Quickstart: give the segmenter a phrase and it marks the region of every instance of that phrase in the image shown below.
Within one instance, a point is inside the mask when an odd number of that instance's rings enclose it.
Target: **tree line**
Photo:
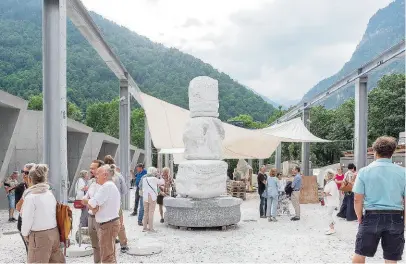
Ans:
[[[313,167],[318,167],[338,163],[343,151],[352,150],[354,131],[354,114],[355,104],[354,99],[350,99],[336,109],[327,109],[322,106],[312,107],[310,111],[310,132],[321,138],[331,140],[329,143],[311,143],[310,148]],[[405,129],[405,109],[404,105],[405,91],[405,74],[394,74],[384,76],[378,83],[377,87],[368,94],[368,143],[371,144],[378,136],[385,135],[396,137]],[[84,114],[77,105],[71,102],[67,103],[68,117],[81,122],[91,127],[97,132],[102,132],[114,137],[119,138],[119,99],[117,98],[109,102],[96,102],[88,105]],[[131,112],[131,144],[140,148],[144,146],[145,115],[143,109],[133,105]],[[268,117],[266,122],[256,121],[252,116],[245,114],[228,119],[229,123],[240,122],[244,128],[256,129],[263,128],[268,126],[280,117],[287,111],[280,107]],[[301,143],[282,143],[282,160],[300,160],[301,152]],[[42,110],[42,94],[30,96],[28,108],[35,110]],[[237,161],[229,161],[230,169],[235,167]],[[274,163],[274,156],[264,162]]]

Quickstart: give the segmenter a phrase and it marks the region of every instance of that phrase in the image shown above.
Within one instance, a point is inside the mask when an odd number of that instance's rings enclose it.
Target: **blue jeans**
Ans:
[[[262,198],[262,194],[260,194],[260,207],[259,205],[260,216],[265,216],[267,207],[267,198],[263,197]]]
[[[139,210],[138,219],[138,223],[142,223],[144,214],[144,210],[143,197],[141,196],[139,196]]]
[[[385,260],[397,261],[401,260],[404,248],[405,241],[404,234],[404,218],[403,211],[396,213],[378,213],[380,212],[369,213],[367,210],[358,229],[358,233],[356,239],[355,253],[362,256],[371,257],[375,255],[380,239],[383,252],[383,256]]]
[[[11,193],[7,195],[8,201],[9,209],[15,209],[15,204],[16,206],[15,199],[15,194],[13,193]]]
[[[267,200],[267,205],[266,216],[269,217],[276,217],[277,208],[278,204],[278,196],[274,196],[276,197],[268,197]]]

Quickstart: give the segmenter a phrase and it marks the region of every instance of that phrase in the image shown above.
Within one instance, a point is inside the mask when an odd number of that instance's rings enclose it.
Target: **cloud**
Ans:
[[[181,27],[187,28],[192,27],[200,27],[204,24],[202,22],[195,18],[188,18]]]
[[[184,50],[189,52],[227,73],[233,78],[276,101],[281,100],[299,99],[307,91],[319,81],[337,72],[351,56],[362,36],[365,30],[369,19],[378,9],[386,6],[391,0],[363,0],[358,1],[348,0],[336,1],[314,0],[306,1],[284,0],[263,3],[259,8],[248,10],[237,11],[229,17],[230,25],[220,34],[207,33],[199,39],[204,42],[214,44],[212,49],[199,49],[190,45],[184,46]]]
[[[197,0],[173,0],[169,1],[155,0],[115,0],[113,6],[110,0],[82,0],[90,10],[95,11],[116,22],[156,42],[160,42],[169,47],[176,47],[199,58],[231,76],[232,78],[277,102],[300,98],[317,82],[336,73],[350,58],[365,30],[369,19],[378,9],[386,6],[393,0],[344,0],[338,1],[316,0]]]

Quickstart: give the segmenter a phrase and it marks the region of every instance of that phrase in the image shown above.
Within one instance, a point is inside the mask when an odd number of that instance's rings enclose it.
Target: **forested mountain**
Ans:
[[[356,48],[351,58],[338,73],[328,78],[321,81],[304,95],[302,101],[305,102],[313,97],[317,94],[327,90],[330,86],[356,69],[374,58],[384,51],[398,43],[405,38],[405,0],[395,0],[386,7],[377,11],[375,15],[371,17],[361,41]],[[402,58],[390,64],[386,65],[369,75],[368,88],[370,90],[376,87],[378,81],[383,75],[393,73],[405,73],[405,60]],[[349,98],[354,97],[354,85],[350,86],[333,95],[323,103],[326,107],[330,108],[338,106]]]
[[[266,121],[272,113],[275,108],[266,102],[259,96],[233,80],[227,75],[218,71],[211,66],[192,56],[181,52],[177,49],[167,48],[114,23],[105,19],[99,15],[92,13],[92,17],[103,33],[106,39],[140,87],[142,91],[149,94],[184,108],[188,108],[188,99],[187,90],[190,79],[200,75],[207,75],[219,80],[220,108],[220,119],[225,120],[241,114],[250,114],[255,120]],[[0,0],[0,89],[27,99],[42,92],[42,53],[41,46],[42,0]],[[67,74],[68,100],[76,104],[85,112],[87,104],[99,101],[109,101],[118,96],[119,82],[72,23],[68,20],[67,31]]]

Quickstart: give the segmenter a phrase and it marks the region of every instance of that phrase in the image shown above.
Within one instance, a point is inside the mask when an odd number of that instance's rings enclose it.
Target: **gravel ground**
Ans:
[[[279,217],[276,223],[271,223],[264,219],[259,219],[258,212],[259,199],[257,195],[251,193],[241,206],[242,218],[237,227],[224,231],[207,230],[199,231],[178,230],[159,223],[159,213],[157,208],[155,216],[155,228],[158,232],[156,234],[142,233],[135,217],[130,216],[130,211],[125,212],[125,224],[129,243],[137,241],[141,243],[159,242],[163,248],[163,252],[156,255],[141,257],[132,256],[118,252],[118,261],[130,263],[141,262],[162,262],[166,263],[177,262],[209,262],[213,263],[249,262],[330,263],[350,262],[354,247],[354,242],[357,229],[357,223],[338,219],[336,225],[337,233],[331,236],[324,235],[326,227],[324,218],[325,208],[318,205],[301,205],[302,213],[301,221],[291,222],[288,217]],[[0,241],[1,263],[20,263],[26,261],[25,250],[19,234],[6,235],[2,233],[16,230],[16,224],[7,222],[7,211],[0,210]],[[82,258],[67,258],[67,263],[88,263],[93,261],[92,256]],[[381,249],[379,248],[375,258],[367,262],[383,262]],[[79,210],[74,210],[74,216],[78,216]]]

